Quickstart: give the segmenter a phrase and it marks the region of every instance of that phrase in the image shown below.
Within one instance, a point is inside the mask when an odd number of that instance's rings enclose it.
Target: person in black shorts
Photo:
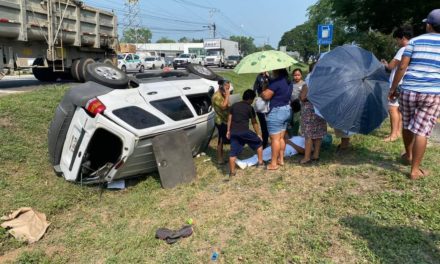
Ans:
[[[252,106],[251,106],[257,94],[252,90],[248,89],[244,93],[241,101],[234,104],[231,108],[228,116],[227,133],[227,137],[230,141],[231,146],[230,151],[229,163],[230,171],[229,176],[235,176],[235,162],[237,157],[242,151],[245,144],[248,144],[253,150],[257,152],[258,160],[258,165],[263,165],[262,152],[263,152],[262,141],[259,126],[256,119],[256,114]],[[249,118],[251,121],[254,129],[256,133],[249,129]]]

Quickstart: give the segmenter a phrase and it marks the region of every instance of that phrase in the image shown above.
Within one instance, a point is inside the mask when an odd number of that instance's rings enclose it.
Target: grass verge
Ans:
[[[440,182],[439,145],[430,144],[423,165],[432,171],[433,176],[413,182],[405,178],[409,168],[398,163],[402,142],[386,143],[381,141],[390,127],[386,121],[382,128],[367,136],[356,135],[353,139],[353,151],[341,156],[335,154],[335,145],[323,151],[320,164],[308,167],[298,166],[298,157],[290,158],[281,170],[272,172],[252,168],[239,171],[234,181],[224,182],[225,168],[217,167],[203,156],[195,159],[199,180],[172,190],[162,190],[155,174],[146,175],[124,191],[104,191],[101,197],[98,188],[75,185],[55,176],[48,161],[47,148],[47,128],[56,106],[68,87],[54,85],[25,94],[0,97],[0,215],[26,205],[45,213],[52,224],[42,240],[32,245],[17,242],[0,227],[0,262],[23,263],[207,263],[214,251],[219,253],[220,263],[440,263]],[[195,234],[171,246],[153,238],[158,227],[180,228],[189,217],[194,220]],[[230,72],[224,74],[232,81],[237,93],[252,86],[255,75],[238,76]],[[214,140],[206,154],[214,160]]]

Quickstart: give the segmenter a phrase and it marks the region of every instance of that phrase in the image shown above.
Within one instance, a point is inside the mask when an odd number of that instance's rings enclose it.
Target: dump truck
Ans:
[[[82,1],[72,0],[0,0],[0,79],[5,75],[16,70],[31,68],[34,75],[39,81],[54,81],[58,79],[71,79],[79,81],[85,81],[85,69],[88,64],[98,61],[117,65],[116,52],[118,46],[117,29],[117,19],[114,13],[84,5]]]
[[[233,41],[224,39],[206,39],[204,42],[204,48],[206,51],[206,56],[204,60],[204,65],[216,65],[219,67],[223,67],[228,56],[239,56],[240,54],[238,42]]]

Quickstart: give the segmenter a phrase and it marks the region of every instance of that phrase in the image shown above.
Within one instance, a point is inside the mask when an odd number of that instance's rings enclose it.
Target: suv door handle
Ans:
[[[192,88],[190,87],[184,87],[183,90],[190,90]]]

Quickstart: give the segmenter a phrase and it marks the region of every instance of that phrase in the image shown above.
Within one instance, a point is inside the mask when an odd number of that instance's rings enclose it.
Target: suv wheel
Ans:
[[[218,79],[219,76],[210,69],[204,66],[197,64],[190,64],[186,67],[188,71],[201,77],[204,78],[211,80],[215,80]]]
[[[86,70],[86,80],[95,82],[111,88],[119,89],[123,89],[128,87],[129,78],[126,73],[120,70],[116,67],[112,65],[104,63],[93,63],[87,65]]]

